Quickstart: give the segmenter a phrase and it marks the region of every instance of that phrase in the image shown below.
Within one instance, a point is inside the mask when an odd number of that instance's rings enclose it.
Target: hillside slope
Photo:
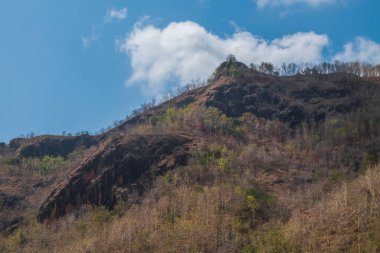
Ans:
[[[0,185],[2,228],[1,250],[36,252],[291,252],[324,252],[357,250],[363,244],[368,252],[377,252],[379,240],[371,225],[363,228],[360,233],[349,229],[325,234],[325,225],[338,214],[330,209],[333,204],[329,196],[332,192],[339,198],[341,185],[357,185],[355,179],[377,163],[380,151],[380,81],[375,78],[362,78],[349,73],[311,74],[279,77],[258,72],[238,62],[226,61],[219,66],[208,85],[184,93],[160,105],[146,110],[106,133],[97,136],[65,137],[54,136],[13,141],[14,145],[0,150],[2,176]],[[319,206],[324,206],[326,219],[322,223],[314,218]],[[317,225],[301,231],[304,221]],[[375,233],[372,244],[362,235]],[[379,222],[379,216],[364,214],[375,222]],[[345,204],[340,212],[349,212],[349,206]],[[348,214],[346,223],[356,222]],[[371,196],[377,195],[371,187]],[[307,240],[312,235],[313,241]]]

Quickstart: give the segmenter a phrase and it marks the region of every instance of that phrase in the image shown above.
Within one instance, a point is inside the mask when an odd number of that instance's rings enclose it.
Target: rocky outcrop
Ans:
[[[38,222],[48,222],[60,217],[73,210],[78,208],[84,203],[96,205],[103,205],[112,208],[116,202],[116,195],[127,192],[132,187],[139,187],[143,191],[143,186],[142,181],[146,181],[165,171],[186,163],[189,144],[192,142],[187,137],[182,135],[147,135],[143,136],[135,136],[125,139],[119,138],[107,144],[101,144],[96,152],[90,156],[74,171],[69,179],[57,186],[41,206],[39,211],[38,218]]]
[[[88,148],[98,143],[98,141],[95,137],[88,135],[83,135],[79,136],[52,136],[40,137],[36,138],[36,140],[29,144],[21,146],[18,151],[19,157],[33,157],[56,156],[60,156],[65,157],[76,149],[80,147]]]
[[[359,103],[358,98],[354,96],[354,86],[351,84],[350,77],[344,76],[337,78],[334,76],[324,76],[325,80],[316,80],[316,76],[311,75],[309,76],[277,77],[256,72],[252,70],[252,74],[247,74],[242,77],[234,78],[222,78],[206,92],[204,104],[209,107],[215,107],[219,109],[228,116],[233,117],[238,117],[245,113],[251,113],[259,117],[267,119],[278,119],[293,126],[299,125],[303,122],[318,122],[323,120],[329,115],[336,113],[346,113],[353,110],[358,107]]]

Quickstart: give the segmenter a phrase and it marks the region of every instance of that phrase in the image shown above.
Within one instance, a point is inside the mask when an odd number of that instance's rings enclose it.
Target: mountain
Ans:
[[[377,225],[380,221],[377,184],[380,176],[377,166],[380,149],[380,79],[376,77],[363,77],[345,71],[323,74],[314,72],[287,76],[263,73],[230,58],[217,68],[207,85],[187,91],[157,106],[147,108],[116,127],[100,135],[60,136],[45,136],[12,140],[9,145],[0,146],[0,220],[1,251],[52,252],[313,252],[357,251],[376,252],[380,249],[380,234]]]

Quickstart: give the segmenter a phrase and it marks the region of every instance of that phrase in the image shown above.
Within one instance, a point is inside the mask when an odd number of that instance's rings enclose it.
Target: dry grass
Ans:
[[[301,213],[294,215],[287,225],[287,230],[293,241],[297,242],[304,252],[380,252],[380,165],[370,170],[360,177],[351,182],[342,184],[340,188],[328,195],[314,207]]]
[[[132,206],[121,218],[104,209],[99,209],[89,212],[79,221],[63,221],[51,227],[44,227],[38,224],[29,227],[25,233],[29,235],[30,243],[26,245],[20,245],[19,251],[34,252],[159,252],[165,253],[174,252],[234,252],[241,247],[241,238],[237,239],[239,231],[234,231],[236,220],[236,214],[242,209],[247,208],[246,196],[231,186],[217,186],[197,188],[183,186],[171,190],[165,187],[166,194],[155,192],[150,193],[141,204]]]

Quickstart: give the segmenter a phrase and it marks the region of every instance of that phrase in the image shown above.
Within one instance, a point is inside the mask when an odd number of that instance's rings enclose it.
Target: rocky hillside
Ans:
[[[231,60],[220,64],[207,86],[188,91],[162,104],[146,110],[106,133],[96,136],[44,136],[27,139],[15,139],[8,146],[0,145],[0,211],[2,236],[0,251],[80,252],[333,252],[340,249],[353,250],[364,246],[371,252],[376,252],[379,241],[362,236],[360,240],[348,239],[349,247],[342,247],[343,241],[326,245],[326,240],[307,241],[299,239],[305,232],[300,230],[302,218],[318,209],[320,205],[331,205],[326,198],[332,192],[339,192],[340,187],[350,182],[377,164],[380,151],[380,81],[375,78],[363,78],[349,73],[313,74],[299,74],[292,76],[269,75],[250,68],[241,63]],[[374,236],[379,234],[368,225],[366,232]],[[336,231],[338,238],[344,238],[346,231]],[[371,214],[371,219],[378,222],[380,217]]]
[[[152,108],[128,121],[119,128],[123,129],[132,124],[141,123],[155,115],[164,113],[167,108],[182,108],[194,103],[200,106],[217,108],[230,117],[238,117],[246,113],[250,113],[262,118],[272,120],[277,119],[295,126],[305,122],[309,123],[323,121],[326,117],[338,114],[345,114],[358,109],[365,101],[371,89],[377,89],[377,79],[365,80],[355,75],[347,73],[315,74],[288,76],[273,76],[249,68],[241,62],[226,62],[221,64],[215,71],[213,79],[209,85],[185,93],[159,106]],[[238,72],[237,76],[232,76],[228,71],[235,64]]]
[[[143,136],[134,136],[125,140],[119,138],[109,143],[104,143],[80,165],[73,172],[69,179],[56,187],[46,201],[42,204],[37,219],[41,222],[54,220],[71,211],[80,208],[83,203],[90,203],[96,205],[113,208],[119,196],[119,200],[128,199],[128,192],[135,190],[143,191],[146,184],[155,177],[177,166],[182,166],[186,164],[190,141],[187,137],[180,135],[145,135]]]

